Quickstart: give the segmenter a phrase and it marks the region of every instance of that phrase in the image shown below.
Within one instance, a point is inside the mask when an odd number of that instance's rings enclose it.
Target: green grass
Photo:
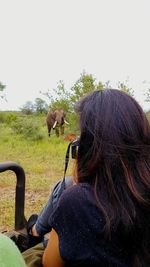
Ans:
[[[25,171],[26,177],[25,205],[25,215],[27,219],[32,213],[39,212],[47,200],[52,189],[54,185],[57,181],[63,177],[64,169],[64,164],[66,149],[67,151],[68,142],[64,141],[62,137],[57,138],[53,134],[49,139],[47,136],[47,131],[46,126],[43,140],[33,141],[21,135],[18,135],[12,132],[11,128],[1,123],[0,136],[0,152],[0,162],[8,161],[12,161],[16,162],[22,166]],[[6,172],[0,173],[0,192],[1,196],[0,213],[0,230],[7,229],[7,230],[12,228],[14,224],[14,206],[15,188],[16,180],[15,175],[11,170]],[[72,175],[73,171],[73,161],[71,158],[70,161],[67,172],[67,175]]]

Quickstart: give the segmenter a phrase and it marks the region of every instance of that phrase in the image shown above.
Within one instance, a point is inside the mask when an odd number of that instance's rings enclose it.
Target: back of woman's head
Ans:
[[[83,176],[88,175],[94,171],[99,169],[99,162],[108,163],[112,165],[119,163],[122,167],[127,164],[133,166],[136,161],[148,160],[150,155],[150,127],[145,114],[139,105],[132,97],[125,93],[118,90],[111,89],[107,89],[102,91],[95,91],[92,93],[85,96],[77,105],[77,109],[80,114],[80,127],[81,133],[80,137],[79,156],[81,164],[83,164],[81,171]]]
[[[95,195],[98,204],[104,216],[106,223],[105,232],[110,233],[113,228],[122,225],[131,235],[133,227],[136,236],[135,245],[138,241],[145,246],[146,242],[150,236],[150,205],[150,126],[145,114],[139,104],[132,97],[125,93],[114,89],[107,89],[102,91],[95,91],[85,96],[77,105],[77,110],[80,115],[80,129],[81,133],[79,143],[77,162],[77,174],[78,182],[88,182],[94,187]]]

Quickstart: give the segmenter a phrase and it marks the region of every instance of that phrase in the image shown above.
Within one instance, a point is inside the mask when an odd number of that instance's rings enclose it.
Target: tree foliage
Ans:
[[[47,89],[49,90],[45,93],[40,92],[47,97],[49,102],[49,107],[51,110],[58,109],[62,109],[67,112],[72,113],[74,110],[74,104],[82,97],[86,94],[94,91],[95,90],[104,90],[107,88],[112,89],[111,84],[109,80],[105,83],[100,82],[102,81],[97,81],[93,76],[92,74],[86,73],[84,70],[80,75],[79,79],[75,82],[71,88],[67,88],[62,80],[59,81],[56,88],[52,89]],[[118,89],[129,94],[129,95],[134,96],[134,90],[128,86],[127,81],[123,82],[118,82]]]
[[[62,80],[60,80],[57,84],[56,88],[50,89],[48,89],[46,93],[40,92],[40,93],[45,96],[48,100],[49,105],[44,100],[40,98],[36,98],[34,103],[30,102],[32,101],[27,101],[23,107],[21,109],[22,112],[26,114],[30,114],[34,112],[39,113],[45,113],[49,110],[47,109],[53,110],[58,109],[62,109],[67,113],[74,113],[74,106],[77,101],[82,97],[88,93],[92,92],[96,90],[104,90],[107,88],[112,89],[110,81],[105,82],[107,83],[102,83],[101,81],[97,81],[93,75],[85,72],[84,70],[80,75],[79,79],[75,82],[71,88],[67,88]],[[128,86],[127,81],[123,82],[118,81],[118,89],[129,94],[129,95],[134,96],[134,92],[133,89]]]
[[[40,98],[36,98],[34,102],[30,101],[28,101],[20,108],[21,112],[27,115],[29,115],[33,113],[34,112],[42,114],[43,113],[47,113],[48,109],[48,105],[45,100],[44,100]]]
[[[1,81],[0,83],[0,97],[1,99],[5,99],[5,96],[4,91],[6,87],[6,85],[4,85]]]
[[[66,88],[63,81],[61,79],[58,83],[56,88],[52,89],[47,89],[49,90],[45,93],[40,92],[48,98],[49,104],[49,109],[53,110],[58,109],[63,109],[65,111],[69,111],[70,109],[70,93]]]
[[[21,112],[27,115],[32,114],[34,111],[34,104],[30,101],[28,101],[20,108]]]
[[[35,101],[34,106],[33,104],[34,108],[34,111],[38,113],[46,113],[48,110],[48,105],[45,100],[44,100],[40,98],[36,98]]]
[[[146,96],[145,100],[146,102],[150,102],[150,88],[146,91],[145,96]]]
[[[128,87],[127,82],[120,82],[119,80],[118,85],[118,89],[119,89],[124,92],[128,94],[133,97],[134,95],[134,90],[132,88]]]
[[[87,74],[84,72],[83,72],[80,77],[75,83],[72,87],[71,90],[72,94],[71,96],[71,100],[73,103],[77,102],[80,98],[86,94],[91,92],[95,90],[96,89],[95,84],[95,79],[91,74]]]
[[[78,79],[71,88],[67,88],[62,80],[59,81],[56,88],[52,89],[48,89],[46,93],[40,93],[42,94],[48,98],[49,103],[49,107],[51,110],[58,109],[62,109],[67,112],[73,112],[74,108],[73,110],[74,105],[82,96],[95,90],[100,90],[105,89],[106,86],[101,82],[100,81],[97,83],[95,78],[90,74],[89,74],[84,71],[83,71]]]

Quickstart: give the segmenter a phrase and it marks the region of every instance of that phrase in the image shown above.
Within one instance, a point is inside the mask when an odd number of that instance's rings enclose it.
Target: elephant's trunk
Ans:
[[[52,128],[55,129],[56,125],[57,125],[57,121],[55,121]]]

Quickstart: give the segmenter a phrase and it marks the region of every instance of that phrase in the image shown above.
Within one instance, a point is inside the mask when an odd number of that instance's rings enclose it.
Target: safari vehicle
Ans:
[[[22,253],[24,251],[28,248],[27,237],[27,232],[26,227],[27,221],[24,214],[25,198],[25,173],[23,168],[18,164],[14,162],[10,161],[6,162],[4,162],[0,163],[0,173],[7,171],[12,171],[15,173],[16,177],[16,184],[15,203],[15,213],[14,228],[13,230],[8,232],[6,231],[2,232],[11,238],[16,244]]]

